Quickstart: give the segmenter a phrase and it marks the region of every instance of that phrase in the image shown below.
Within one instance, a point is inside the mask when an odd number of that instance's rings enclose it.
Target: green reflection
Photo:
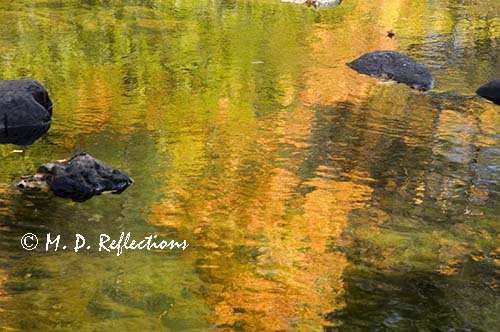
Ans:
[[[0,2],[0,79],[37,78],[48,88],[55,104],[52,129],[23,153],[10,153],[15,147],[1,146],[0,202],[0,329],[30,331],[133,331],[409,331],[497,331],[499,257],[498,230],[499,108],[472,95],[478,85],[498,76],[499,5],[497,1],[346,1],[338,8],[324,11],[276,1],[56,1]],[[83,150],[128,174],[136,181],[123,195],[96,197],[81,205],[40,193],[20,193],[13,184],[19,176],[32,173],[36,166]],[[344,63],[374,49],[397,49],[429,65],[436,79],[436,90],[426,96],[401,85],[379,84],[373,79],[353,73]],[[99,233],[113,235],[131,231],[135,238],[156,234],[191,243],[185,252],[128,252],[119,257],[96,251]],[[25,232],[61,234],[63,239],[73,239],[76,233],[84,234],[94,249],[82,253],[23,251],[18,240]],[[393,40],[385,36],[390,28],[397,34]]]

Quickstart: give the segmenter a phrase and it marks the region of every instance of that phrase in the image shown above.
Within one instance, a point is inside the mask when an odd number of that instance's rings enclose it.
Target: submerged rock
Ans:
[[[478,95],[488,100],[489,100],[498,105],[500,105],[500,80],[494,80],[480,87],[476,92]]]
[[[29,145],[48,131],[51,123],[51,118],[53,105],[46,89],[38,81],[32,80],[8,80],[4,81],[0,81],[0,144],[6,144]]]
[[[91,198],[104,192],[111,192],[115,194],[121,193],[133,182],[131,178],[124,174],[110,167],[86,153],[79,153],[72,157],[71,159],[47,163],[40,166],[34,176],[22,179],[18,186],[21,188],[28,188],[48,186],[51,191],[57,196],[65,198],[69,198],[77,202],[82,202]]]
[[[128,288],[118,284],[104,283],[102,287],[98,288],[88,304],[87,309],[90,314],[96,317],[102,318],[131,317],[143,316],[145,314],[157,317],[166,315],[172,308],[175,303],[175,299],[167,294],[159,292],[149,286],[140,284],[138,285],[134,284],[133,288]]]
[[[393,51],[375,51],[366,54],[347,64],[351,68],[357,71],[357,72],[382,79],[389,79],[400,83],[404,83],[413,88],[418,90],[425,91],[432,89],[433,85],[433,79],[431,74],[425,66],[417,62],[411,58],[401,53]]]

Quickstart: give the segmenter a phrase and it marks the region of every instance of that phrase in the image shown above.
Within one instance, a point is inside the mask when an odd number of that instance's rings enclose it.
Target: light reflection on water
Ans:
[[[498,217],[499,127],[499,108],[473,95],[477,87],[498,76],[499,4],[495,1],[377,1],[347,1],[333,10],[319,10],[271,1],[174,2],[170,1],[32,1],[27,4],[0,2],[0,79],[35,77],[47,86],[55,103],[53,124],[48,134],[20,154],[11,154],[12,146],[1,146],[0,204],[0,326],[6,330],[39,331],[163,330],[168,331],[413,331],[497,331],[500,324],[497,317],[500,254]],[[29,174],[40,164],[84,150],[134,177],[135,184],[120,196],[101,196],[80,205],[42,193],[21,193],[12,185],[19,176]],[[95,251],[44,253],[23,251],[18,241],[26,231],[42,235],[50,232],[71,240],[80,232],[95,246],[100,233],[116,235],[130,231],[137,239],[153,233],[191,243],[185,252],[128,252],[119,257]],[[396,84],[382,84],[352,71],[344,63],[375,49],[399,49],[429,65],[436,80],[436,90],[425,95]],[[397,32],[394,40],[386,37],[389,28]]]

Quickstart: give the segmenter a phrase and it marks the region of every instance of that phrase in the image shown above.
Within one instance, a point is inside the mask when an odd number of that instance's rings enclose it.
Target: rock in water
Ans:
[[[65,198],[69,198],[77,202],[82,202],[91,198],[104,192],[111,192],[115,194],[121,193],[133,182],[131,178],[124,174],[110,167],[86,153],[80,153],[67,160],[47,163],[40,166],[34,176],[22,180],[18,185],[20,188],[37,187],[34,183],[41,183],[45,182],[53,193],[57,196]]]
[[[476,92],[478,95],[488,100],[489,100],[498,105],[500,105],[500,80],[494,80],[480,87]]]
[[[383,79],[390,79],[400,83],[404,83],[413,88],[418,90],[425,91],[432,89],[433,83],[433,79],[428,69],[423,65],[418,63],[411,58],[401,53],[393,51],[376,51],[365,54],[357,59],[347,64],[351,68],[360,73]]]
[[[313,0],[309,3],[315,8],[331,8],[339,6],[342,2],[342,0]]]
[[[9,80],[5,81],[0,81],[0,144],[6,144],[29,145],[48,131],[51,123],[52,108],[53,106],[47,91],[38,81],[30,80]]]

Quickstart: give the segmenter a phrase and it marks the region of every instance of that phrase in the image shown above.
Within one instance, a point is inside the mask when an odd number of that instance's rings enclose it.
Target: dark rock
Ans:
[[[50,121],[44,125],[42,124],[38,126],[15,127],[7,128],[3,127],[0,131],[0,144],[13,144],[18,145],[25,146],[33,144],[36,140],[43,136],[49,129],[51,124]]]
[[[41,188],[45,182],[52,192],[57,196],[65,198],[69,198],[77,202],[82,202],[91,198],[104,192],[110,192],[118,194],[124,191],[133,181],[126,175],[112,168],[100,161],[85,153],[80,153],[67,160],[47,163],[40,166],[34,176],[22,180],[18,185],[19,188],[36,187],[34,184],[39,183]]]
[[[30,80],[8,80],[6,81],[0,81],[0,144],[8,144],[27,145],[31,144],[37,139],[47,132],[50,126],[53,105],[47,91],[38,81]]]
[[[433,79],[428,69],[423,65],[418,63],[411,58],[398,52],[392,51],[376,51],[365,54],[357,59],[347,64],[351,68],[360,73],[375,77],[382,79],[390,79],[400,83],[404,83],[413,88],[418,90],[425,91],[432,89],[433,83]]]
[[[500,80],[494,80],[480,87],[476,92],[478,95],[488,100],[489,100],[498,105],[500,105]]]

